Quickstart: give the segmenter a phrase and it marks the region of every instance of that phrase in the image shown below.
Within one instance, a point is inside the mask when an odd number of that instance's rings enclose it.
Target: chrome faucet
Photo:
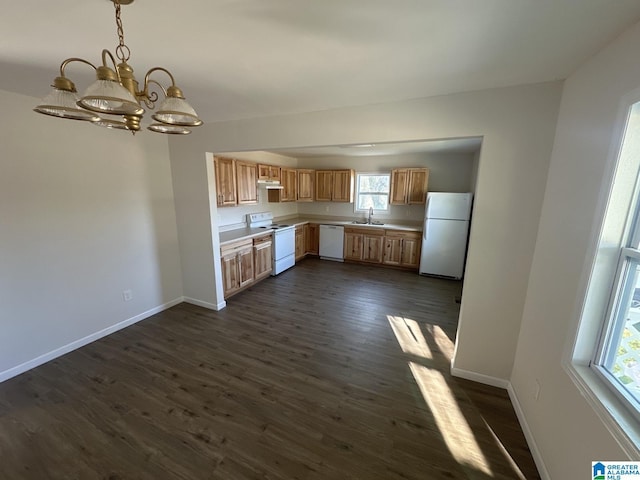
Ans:
[[[374,207],[370,207],[369,210],[368,215],[368,219],[367,223],[369,224],[372,224],[373,208]]]

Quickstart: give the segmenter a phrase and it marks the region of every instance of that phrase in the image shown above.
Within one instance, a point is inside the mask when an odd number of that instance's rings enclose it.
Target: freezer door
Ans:
[[[458,279],[462,278],[466,252],[468,229],[469,225],[468,221],[428,219],[425,223],[421,254],[419,274],[446,276]]]
[[[425,217],[428,219],[442,219],[465,220],[469,220],[470,216],[472,197],[472,193],[454,193],[435,192],[428,193]]]

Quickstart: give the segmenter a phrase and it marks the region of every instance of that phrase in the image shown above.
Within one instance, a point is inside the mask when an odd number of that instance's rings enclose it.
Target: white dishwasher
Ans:
[[[319,254],[321,259],[344,262],[343,246],[344,242],[344,227],[333,225],[320,225],[319,238]]]

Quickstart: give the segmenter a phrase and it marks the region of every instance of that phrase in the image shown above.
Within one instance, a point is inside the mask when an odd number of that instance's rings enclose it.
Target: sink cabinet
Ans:
[[[383,257],[384,235],[384,230],[380,230],[361,228],[345,227],[344,252],[344,260],[360,261],[370,263],[381,263]]]

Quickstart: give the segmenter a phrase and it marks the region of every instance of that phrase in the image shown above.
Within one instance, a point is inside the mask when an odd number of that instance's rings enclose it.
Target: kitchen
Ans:
[[[357,210],[354,202],[319,201],[307,198],[296,201],[279,201],[286,197],[276,178],[268,179],[263,172],[258,173],[257,203],[246,204],[241,186],[241,172],[235,180],[238,184],[237,201],[227,206],[222,199],[229,181],[219,181],[224,176],[224,162],[235,158],[239,172],[249,164],[281,167],[283,174],[282,183],[286,184],[285,172],[312,173],[316,171],[352,171],[352,181],[357,180],[357,174],[389,174],[395,169],[408,168],[415,172],[428,172],[427,192],[474,192],[480,139],[474,138],[447,142],[418,142],[358,147],[331,147],[264,152],[227,152],[215,155],[218,168],[212,180],[217,181],[216,203],[220,237],[223,287],[225,299],[251,285],[243,276],[248,274],[256,277],[256,281],[265,277],[262,273],[250,271],[253,267],[234,248],[245,242],[245,256],[251,249],[251,237],[262,238],[265,234],[249,227],[263,227],[271,222],[288,225],[288,228],[274,230],[274,248],[276,237],[286,237],[290,228],[291,241],[296,240],[295,260],[299,261],[309,254],[342,261],[343,229],[347,232],[345,241],[355,237],[362,243],[362,233],[374,231],[373,236],[382,239],[386,231],[387,238],[412,236],[417,238],[405,241],[419,244],[424,221],[425,209],[424,198],[416,204],[390,204],[387,211],[376,209],[373,216],[374,223],[383,225],[365,226],[353,224],[368,221],[368,209]],[[320,231],[339,230],[334,236],[340,240],[332,255],[317,251]],[[262,212],[272,214],[267,223],[252,224],[251,217]],[[411,264],[402,265],[408,270],[417,272],[419,259],[414,257]],[[383,260],[382,250],[379,259],[372,261],[386,266],[400,263]],[[358,261],[358,245],[355,257],[347,255],[346,260]],[[330,226],[318,228],[322,223]],[[258,254],[254,244],[254,257]]]

